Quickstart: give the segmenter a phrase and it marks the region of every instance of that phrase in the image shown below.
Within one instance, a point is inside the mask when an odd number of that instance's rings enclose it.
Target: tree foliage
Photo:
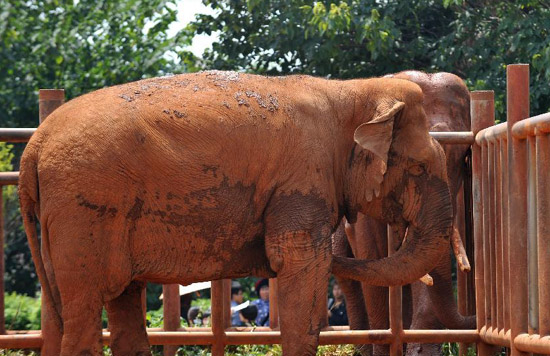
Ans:
[[[306,73],[323,76],[341,78],[376,76],[407,69],[452,72],[466,79],[470,89],[495,89],[497,96],[497,117],[502,118],[504,111],[502,103],[505,90],[505,65],[513,63],[531,63],[532,113],[548,111],[549,88],[546,84],[550,78],[550,44],[547,40],[550,23],[550,8],[548,0],[492,1],[439,0],[385,1],[359,0],[333,1],[329,0],[312,2],[297,0],[264,1],[256,0],[203,0],[206,4],[217,10],[218,15],[200,15],[192,26],[199,34],[219,30],[219,40],[206,55],[207,66],[225,69],[238,69],[267,74],[290,73]]]
[[[191,35],[187,32],[181,31],[173,37],[168,36],[169,26],[176,21],[175,0],[79,0],[0,0],[0,127],[35,127],[38,123],[38,88],[65,88],[68,99],[95,89],[143,78],[194,69],[195,58],[183,48],[190,43]],[[5,190],[6,271],[5,282],[6,290],[32,295],[36,293],[37,281],[19,213],[19,205],[14,190]],[[14,167],[11,166],[13,156],[7,157],[6,148],[0,147],[0,168],[17,169],[21,146],[16,146]]]
[[[171,39],[167,36],[168,27],[177,19],[174,0],[101,0],[97,1],[85,0],[0,0],[0,109],[2,126],[23,126],[32,127],[37,125],[37,92],[39,88],[65,88],[69,98],[103,87],[166,73],[182,71],[194,63],[191,55],[181,49],[190,42],[190,38],[184,30]],[[165,53],[172,50],[184,61],[178,66]]]

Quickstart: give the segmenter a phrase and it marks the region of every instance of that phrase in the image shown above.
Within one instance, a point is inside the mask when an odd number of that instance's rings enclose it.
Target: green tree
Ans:
[[[0,127],[35,127],[38,123],[38,88],[65,88],[68,99],[99,88],[149,77],[171,73],[195,70],[195,57],[184,49],[193,38],[188,31],[181,31],[172,37],[168,37],[168,29],[176,20],[176,9],[175,0],[79,0],[0,0]],[[36,290],[36,277],[19,215],[17,197],[13,189],[5,192],[6,252],[6,290],[33,295]],[[13,164],[8,170],[18,170],[18,159],[23,146],[14,147],[15,159],[0,159],[2,163]]]
[[[531,63],[531,83],[547,83],[550,78],[550,44],[547,40],[550,23],[550,6],[548,0],[497,1],[489,0],[476,1],[452,0],[374,1],[370,0],[322,1],[281,0],[277,1],[243,0],[202,0],[219,14],[198,16],[191,28],[199,33],[219,32],[219,39],[205,56],[207,66],[223,69],[235,69],[270,74],[303,73],[340,78],[376,76],[408,69],[424,70],[429,72],[444,71],[452,72],[466,79],[470,89],[495,89],[497,96],[497,117],[503,119],[504,110],[503,99],[505,91],[505,65],[513,63]],[[548,111],[550,86],[532,85],[532,114]]]
[[[170,39],[167,34],[168,28],[176,19],[175,0],[102,0],[98,1],[84,0],[34,0],[28,1],[0,0],[0,100],[1,126],[23,126],[32,127],[37,125],[37,92],[39,88],[65,88],[68,99],[98,88],[143,78],[193,69],[194,58],[191,54],[183,50],[183,46],[188,45],[191,37],[184,30]],[[182,61],[178,64],[172,60],[175,55]],[[174,52],[172,57],[165,55],[169,51]]]
[[[454,19],[453,12],[437,2],[431,1],[403,1],[391,0],[379,3],[372,1],[319,1],[315,2],[296,0],[270,1],[248,0],[228,1],[207,0],[203,2],[217,10],[217,15],[200,15],[192,26],[199,34],[219,30],[219,40],[213,44],[213,50],[205,55],[209,66],[225,69],[243,69],[259,73],[305,73],[342,78],[378,75],[414,67],[425,68],[430,65],[430,50],[436,40],[449,33],[448,23]]]

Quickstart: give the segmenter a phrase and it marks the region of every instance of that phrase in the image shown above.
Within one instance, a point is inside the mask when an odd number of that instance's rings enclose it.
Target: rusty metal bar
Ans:
[[[211,314],[212,332],[215,340],[212,344],[212,356],[224,356],[225,342],[224,305],[224,284],[223,280],[212,281],[211,288]]]
[[[41,307],[41,330],[47,345],[43,345],[43,347],[47,348],[51,354],[55,354],[61,345],[58,344],[57,340],[61,340],[62,334],[55,322],[55,319],[52,314],[56,312],[47,306],[49,305],[53,305],[53,301],[49,300],[47,296],[42,292]],[[63,104],[65,96],[63,89],[39,89],[39,123],[41,123],[56,109]]]
[[[528,208],[527,217],[527,235],[528,257],[528,295],[529,299],[528,318],[528,324],[529,334],[538,334],[538,323],[538,274],[537,229],[537,202],[536,179],[536,149],[534,136],[529,136],[527,140],[527,159],[528,163],[527,178],[527,204]]]
[[[484,129],[479,131],[476,135],[475,139],[477,144],[481,145],[485,142],[493,142],[499,139],[502,139],[507,136],[507,128],[508,126],[507,121]]]
[[[441,144],[466,144],[470,145],[474,143],[474,136],[473,132],[466,131],[464,132],[430,132],[430,135],[435,139]]]
[[[390,356],[402,356],[403,350],[403,343],[401,339],[401,335],[403,331],[402,312],[402,286],[395,286],[393,287],[389,287],[389,307],[390,329],[394,339],[390,345]],[[388,257],[395,253],[394,247],[394,238],[392,230],[388,225],[387,231],[388,247]]]
[[[517,348],[523,352],[527,353],[544,354],[550,354],[550,336],[546,336],[542,337],[540,335],[536,335],[520,334],[514,340],[514,344]]]
[[[481,196],[483,209],[482,213],[483,219],[483,256],[481,261],[483,261],[484,279],[485,301],[485,321],[483,325],[487,327],[492,326],[491,301],[491,257],[489,240],[490,223],[491,225],[489,209],[489,197],[490,189],[489,191],[488,162],[488,144],[481,145],[481,164],[483,171],[481,189],[483,193]]]
[[[180,326],[180,311],[181,307],[180,305],[179,284],[171,284],[167,285],[163,285],[163,325],[164,331],[177,331]],[[165,345],[163,352],[165,356],[173,356],[177,353],[178,345]]]
[[[512,133],[515,138],[520,139],[525,139],[530,136],[538,135],[544,133],[550,133],[550,113],[544,113],[516,123],[512,129]]]
[[[539,305],[539,334],[543,336],[550,335],[550,262],[549,258],[550,254],[550,184],[548,180],[548,174],[550,167],[550,135],[542,133],[536,137],[536,157],[537,167],[536,171],[537,197],[537,202],[538,206],[537,213],[538,257]]]
[[[0,186],[7,185],[17,185],[18,183],[19,176],[19,172],[0,172]]]
[[[496,230],[495,207],[496,205],[495,200],[495,173],[494,169],[495,153],[495,148],[494,141],[490,141],[487,146],[487,151],[488,159],[486,168],[488,173],[488,194],[487,199],[489,206],[488,212],[489,224],[489,233],[488,237],[489,245],[489,252],[490,284],[488,285],[490,289],[490,299],[491,321],[490,325],[495,329],[497,328],[497,298],[496,287],[497,283],[496,262]]]
[[[486,323],[486,303],[485,278],[484,234],[483,203],[483,179],[486,174],[483,169],[482,151],[481,142],[476,140],[476,144],[472,145],[472,180],[474,231],[475,257],[475,278],[476,300],[476,315],[477,331],[479,332]],[[473,134],[479,136],[480,131],[494,124],[494,91],[475,91],[471,93],[471,125]],[[489,355],[488,347],[485,342],[478,342],[478,354],[482,356]]]
[[[503,300],[503,327],[505,331],[508,331],[510,327],[510,297],[509,293],[510,287],[509,263],[508,222],[508,162],[507,137],[504,137],[499,140],[500,151],[501,169],[499,173],[501,177],[501,194],[499,198],[501,207],[501,222],[503,257],[502,261],[503,271],[503,282],[502,286]]]
[[[269,281],[269,309],[270,309],[269,313],[270,324],[269,324],[272,329],[277,329],[279,326],[279,321],[278,298],[278,287],[276,278],[271,278]]]
[[[223,282],[223,294],[224,292],[223,301],[224,311],[223,316],[223,320],[224,330],[225,330],[230,327],[231,327],[231,315],[232,317],[231,308],[231,290],[232,280],[230,279],[224,279]]]
[[[510,290],[511,326],[511,356],[527,355],[516,347],[514,341],[517,336],[528,331],[528,319],[527,310],[528,306],[527,263],[527,185],[525,172],[527,172],[526,151],[525,143],[512,136],[512,126],[519,121],[529,117],[529,69],[528,65],[519,64],[507,66],[507,106],[508,138],[509,166],[509,217],[508,222],[510,257],[510,284],[514,286]]]
[[[3,187],[4,186],[0,185],[0,277],[0,315],[0,334],[6,334],[5,323],[5,311],[4,288],[4,274],[5,270],[4,251],[4,245],[5,241],[4,234],[4,211],[3,207],[4,203],[3,196]]]
[[[32,135],[36,130],[36,128],[0,128],[0,142],[12,142],[16,143],[19,142],[28,142],[28,141]]]
[[[487,328],[483,327],[479,333],[479,337],[485,344],[496,345],[504,347],[510,347],[510,332],[504,333],[503,329],[501,331],[491,328]]]
[[[462,272],[457,264],[456,272],[457,278],[457,299],[458,311],[463,315],[468,315],[468,311],[467,298],[468,298],[467,281],[468,273]],[[465,216],[466,212],[465,208],[464,191],[464,183],[460,188],[456,198],[457,208],[456,206],[455,226],[459,231],[462,242],[464,246],[467,246],[465,241],[466,235],[466,225]],[[460,343],[459,346],[459,355],[462,356],[467,354],[467,350],[468,348],[466,344]],[[468,174],[466,171],[464,175]]]
[[[368,330],[364,331],[346,330],[344,331],[322,331],[319,338],[320,344],[361,344],[365,343],[380,344],[391,344],[393,337],[391,330]],[[402,335],[402,341],[419,343],[434,342],[438,343],[447,342],[459,342],[472,343],[480,341],[476,330],[403,330]],[[149,341],[151,345],[212,345],[216,343],[216,338],[211,331],[189,332],[173,332],[160,331],[156,332],[148,332]],[[226,345],[251,344],[281,344],[280,331],[241,332],[227,331],[225,337]],[[42,344],[42,336],[38,333],[0,335],[0,348],[10,349],[17,348],[39,348]],[[110,332],[103,332],[102,341],[106,346],[110,340]]]
[[[497,140],[493,145],[494,171],[494,179],[495,195],[493,196],[495,217],[495,253],[496,275],[496,282],[494,287],[496,294],[496,326],[498,330],[503,329],[504,322],[503,295],[502,287],[504,283],[503,278],[503,253],[502,226],[501,222],[502,218],[502,214],[500,200],[502,193],[501,164],[500,158],[501,140]]]
[[[44,121],[51,113],[64,103],[65,97],[64,89],[39,89],[39,119],[40,123]]]

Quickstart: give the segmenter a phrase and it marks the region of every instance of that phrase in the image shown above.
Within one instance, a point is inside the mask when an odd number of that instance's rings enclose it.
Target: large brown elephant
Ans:
[[[420,86],[401,79],[328,80],[306,76],[270,77],[213,71],[138,81],[93,92],[66,103],[49,116],[32,137],[22,156],[19,191],[25,228],[49,310],[59,327],[59,340],[48,340],[43,355],[101,355],[101,309],[106,305],[112,338],[111,345],[114,355],[150,355],[139,298],[145,282],[183,283],[249,276],[278,277],[282,344],[285,355],[315,355],[320,330],[326,321],[326,292],[330,269],[376,285],[408,284],[428,272],[446,251],[452,226],[452,209],[443,149],[429,134]],[[405,245],[391,258],[374,261],[360,261],[331,255],[331,236],[344,215],[352,222],[360,211],[407,232]],[[35,216],[42,226],[42,249],[38,245]]]
[[[475,316],[463,316],[458,311],[453,292],[450,252],[442,255],[435,268],[430,273],[433,279],[433,287],[417,281],[403,291],[404,319],[405,328],[420,329],[470,329],[475,328]],[[415,82],[421,87],[425,95],[424,105],[431,131],[470,131],[469,92],[461,78],[449,73],[439,73],[431,74],[415,71],[405,71],[390,76]],[[354,256],[359,258],[376,259],[387,255],[387,228],[384,222],[359,214],[356,224],[346,223],[345,227],[340,227],[334,237],[334,252],[338,255]],[[349,319],[352,329],[385,329],[389,328],[388,305],[388,288],[371,286],[350,281],[341,280],[341,285],[347,299]],[[459,226],[456,222],[457,214],[457,200],[462,198],[459,193],[464,180],[464,161],[469,148],[467,145],[445,145],[447,169],[455,219],[454,238],[454,250],[461,270],[469,270],[469,264],[460,242]],[[406,354],[440,355],[440,345],[408,344]],[[389,355],[389,346],[374,345],[374,355]],[[366,355],[369,348],[362,345],[361,349]]]

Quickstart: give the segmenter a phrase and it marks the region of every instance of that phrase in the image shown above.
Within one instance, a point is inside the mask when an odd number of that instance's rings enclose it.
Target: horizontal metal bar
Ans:
[[[474,143],[474,138],[473,133],[469,131],[463,132],[430,132],[430,135],[443,144],[470,144]],[[27,142],[37,129],[35,128],[0,128],[0,142]]]
[[[19,176],[19,172],[0,172],[0,186],[7,185],[17,185],[18,183]]]
[[[42,344],[42,338],[41,334],[9,334],[7,335],[0,335],[0,349],[8,349],[31,348],[40,348]]]
[[[36,130],[36,128],[0,128],[0,142],[27,142]]]
[[[520,334],[514,340],[514,344],[518,350],[529,353],[542,354],[550,354],[550,336],[546,336],[542,337],[540,335],[536,335]]]
[[[394,338],[390,330],[366,330],[362,331],[350,330],[340,330],[338,331],[321,331],[319,341],[321,345],[334,344],[390,344]],[[458,342],[473,343],[478,341],[477,330],[404,330],[400,338],[405,342],[427,343]],[[215,340],[213,333],[209,331],[181,332],[149,331],[148,336],[151,345],[211,345]],[[228,345],[249,344],[277,344],[281,342],[280,331],[226,331],[223,336],[224,343]],[[0,335],[0,348],[39,348],[43,341],[40,333],[28,333],[26,334],[18,334]],[[110,332],[103,332],[102,341],[106,345],[110,342]]]
[[[470,145],[474,143],[474,136],[473,132],[469,131],[463,132],[430,132],[430,135],[435,139],[441,144],[466,144]]]
[[[520,139],[525,139],[529,136],[534,136],[540,133],[550,133],[550,113],[546,113],[540,115],[528,118],[518,122],[512,127],[512,134],[515,138]]]
[[[489,327],[488,330],[485,326],[481,328],[479,334],[479,338],[484,342],[488,344],[501,346],[510,348],[511,331],[507,329],[506,333],[503,329],[499,330]]]
[[[475,140],[478,145],[481,145],[485,142],[493,142],[499,139],[507,139],[507,122],[499,124],[489,127],[478,132],[476,136]]]
[[[451,342],[474,343],[479,342],[479,336],[477,330],[404,330],[401,336],[402,341],[405,343],[436,343]]]

